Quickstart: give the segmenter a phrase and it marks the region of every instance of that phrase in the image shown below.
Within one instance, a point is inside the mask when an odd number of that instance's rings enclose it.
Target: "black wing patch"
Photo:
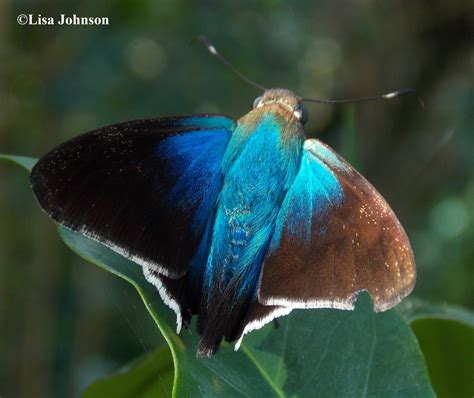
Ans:
[[[30,178],[31,185],[40,205],[55,221],[102,243],[136,262],[171,278],[183,276],[191,264],[208,220],[212,213],[222,182],[220,164],[235,124],[233,120],[221,115],[196,115],[198,116],[164,118],[134,121],[117,124],[98,129],[77,137],[59,146],[40,159],[33,169]]]

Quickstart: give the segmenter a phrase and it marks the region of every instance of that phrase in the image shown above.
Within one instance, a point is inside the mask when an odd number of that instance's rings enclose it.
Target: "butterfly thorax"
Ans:
[[[228,147],[223,163],[224,183],[219,197],[211,250],[217,257],[216,261],[226,281],[248,270],[264,254],[268,240],[273,230],[275,220],[284,197],[295,177],[299,166],[303,140],[298,126],[277,113],[255,110],[240,120]]]

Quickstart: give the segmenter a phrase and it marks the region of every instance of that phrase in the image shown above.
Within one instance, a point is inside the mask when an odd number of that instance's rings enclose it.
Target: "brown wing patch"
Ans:
[[[285,228],[278,249],[266,258],[262,271],[259,293],[259,300],[266,305],[282,305],[301,308],[330,308],[353,309],[358,292],[364,290],[368,291],[372,298],[375,311],[384,311],[391,308],[412,291],[416,277],[415,264],[412,251],[406,233],[388,204],[370,183],[330,148],[316,140],[310,140],[312,145],[304,145],[310,153],[328,166],[338,178],[344,193],[344,199],[341,205],[331,207],[322,218],[313,217],[311,225],[311,240],[309,246]]]

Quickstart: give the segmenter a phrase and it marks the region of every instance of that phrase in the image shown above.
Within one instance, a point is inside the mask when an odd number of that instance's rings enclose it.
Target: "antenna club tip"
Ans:
[[[391,92],[393,93],[389,93],[382,96],[383,98],[388,99],[395,98],[398,94],[399,96],[399,92]]]
[[[193,42],[198,42],[205,46],[209,53],[219,59],[219,61],[225,65],[229,69],[241,79],[247,83],[263,91],[267,90],[265,87],[251,80],[244,75],[236,68],[225,58],[220,54],[211,42],[207,37],[202,35],[197,35],[193,40]]]
[[[199,42],[204,45],[209,52],[214,55],[217,55],[218,53],[216,49],[207,37],[202,35],[201,35],[194,37],[193,41],[195,41]]]
[[[215,55],[217,55],[217,51],[213,45],[211,44],[210,43],[207,47],[210,52]]]

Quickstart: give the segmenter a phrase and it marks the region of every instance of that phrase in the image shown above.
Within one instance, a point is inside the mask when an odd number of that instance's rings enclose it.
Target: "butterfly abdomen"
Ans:
[[[267,113],[252,124],[240,123],[234,133],[223,161],[225,174],[222,188],[217,204],[210,249],[204,276],[204,298],[200,312],[200,330],[203,336],[200,353],[210,355],[223,337],[232,340],[239,330],[247,309],[256,296],[256,291],[261,267],[275,224],[280,207],[288,188],[295,177],[299,164],[302,142],[296,133],[291,140],[281,136],[288,124],[272,113]],[[230,162],[228,156],[234,157]]]

